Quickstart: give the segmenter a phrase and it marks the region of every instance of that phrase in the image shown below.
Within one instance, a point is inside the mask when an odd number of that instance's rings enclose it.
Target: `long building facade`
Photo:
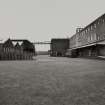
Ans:
[[[30,41],[26,40],[13,40],[9,39],[7,40],[3,43],[0,44],[0,60],[29,60],[33,59],[33,57],[35,54],[35,50],[34,46]]]
[[[91,23],[84,28],[80,29],[82,30],[76,31],[76,35],[75,33],[69,40],[69,49],[67,51],[69,55],[69,56],[74,57],[80,56],[87,57],[94,57],[101,56],[105,56],[105,14],[104,14]]]

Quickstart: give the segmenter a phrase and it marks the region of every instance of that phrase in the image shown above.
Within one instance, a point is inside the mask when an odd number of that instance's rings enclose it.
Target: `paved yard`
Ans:
[[[30,61],[0,61],[0,105],[105,105],[105,61],[103,60],[98,60],[74,58],[59,58],[43,56],[39,56],[35,58],[37,59],[36,60]]]

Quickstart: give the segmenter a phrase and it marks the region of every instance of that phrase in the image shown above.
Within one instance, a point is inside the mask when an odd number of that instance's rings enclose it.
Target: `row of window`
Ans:
[[[3,48],[4,52],[14,52],[14,49],[10,48]]]
[[[70,40],[70,46],[72,47],[76,45],[76,35],[75,35],[71,37]]]
[[[97,35],[97,39],[100,40],[101,40],[105,39],[105,34],[100,34],[102,35]]]
[[[80,33],[80,35],[83,35],[97,28],[98,25],[105,24],[105,19],[98,19],[96,22],[89,26]]]
[[[92,25],[87,26],[87,28],[85,28],[81,31],[72,37],[70,39],[70,43],[71,45],[75,45],[77,43],[75,42],[78,37],[78,42],[82,42],[80,43],[87,41],[85,42],[89,42],[96,41],[96,34],[95,29],[96,31],[97,27],[104,27],[105,23],[105,16],[103,16],[101,17],[91,24]],[[103,35],[99,37],[99,39],[103,39],[104,36],[105,39],[105,35],[103,36]],[[77,37],[77,38],[76,39],[76,37]]]
[[[3,48],[3,51],[6,52],[20,52],[21,51],[22,53],[22,50],[20,50],[12,48]]]
[[[79,40],[77,41],[82,43],[84,40],[86,43],[89,42],[96,41],[96,33],[92,33],[92,34],[82,36],[81,38],[79,35],[78,39]]]
[[[98,25],[103,22],[105,25],[105,20],[104,19],[100,19],[92,25],[88,27],[88,28],[84,30],[80,33],[79,34],[80,39],[81,38],[88,35],[87,34],[87,33],[91,34],[92,33],[88,33],[91,31],[95,29],[96,29],[97,25]]]
[[[21,54],[19,53],[23,54],[23,53],[27,55],[28,54],[32,55],[34,53],[32,53],[25,51],[12,48],[5,48],[1,49],[2,51],[0,52],[4,51],[3,52],[8,53],[12,53]]]

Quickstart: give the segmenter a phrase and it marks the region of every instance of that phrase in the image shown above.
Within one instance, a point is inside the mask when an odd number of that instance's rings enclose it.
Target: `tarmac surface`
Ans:
[[[0,105],[105,105],[105,60],[90,59],[76,58],[68,58],[60,57],[56,58],[56,57],[41,56],[37,56],[35,60],[31,61],[0,61]]]

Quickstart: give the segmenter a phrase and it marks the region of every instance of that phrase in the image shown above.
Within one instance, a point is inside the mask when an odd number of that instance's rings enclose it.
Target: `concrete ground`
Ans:
[[[82,58],[63,58],[57,57],[59,58],[44,56],[38,56],[37,58],[36,56],[36,60],[30,61],[0,61],[0,105],[105,105],[105,61],[103,60],[82,59]]]

